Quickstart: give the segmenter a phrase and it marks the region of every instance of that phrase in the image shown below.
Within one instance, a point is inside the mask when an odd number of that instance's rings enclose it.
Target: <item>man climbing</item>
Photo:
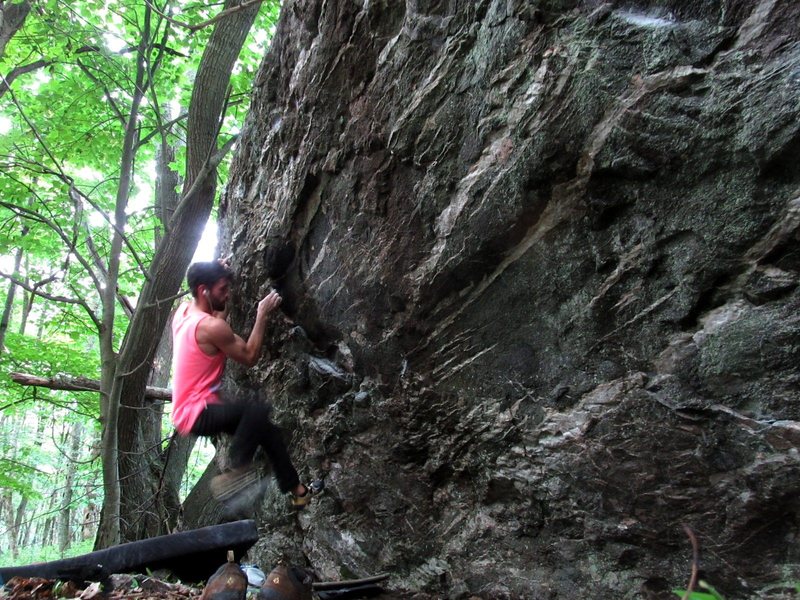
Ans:
[[[172,322],[173,344],[173,401],[172,420],[179,434],[205,436],[225,433],[233,435],[230,451],[230,468],[211,481],[212,494],[221,502],[227,502],[259,479],[251,462],[259,445],[263,448],[269,459],[280,490],[292,493],[292,504],[300,510],[308,504],[312,494],[322,488],[319,482],[306,486],[300,482],[278,428],[270,421],[270,406],[250,399],[221,397],[219,389],[227,357],[249,367],[255,365],[260,356],[269,315],[281,304],[281,297],[273,290],[258,303],[255,322],[247,341],[235,334],[225,319],[233,276],[226,263],[221,261],[193,263],[188,269],[187,281],[193,300],[178,307]]]

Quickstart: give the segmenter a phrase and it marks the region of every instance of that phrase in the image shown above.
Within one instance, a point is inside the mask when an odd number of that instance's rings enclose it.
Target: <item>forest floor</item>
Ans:
[[[4,600],[52,600],[67,599],[90,600],[198,600],[202,594],[204,586],[194,586],[178,583],[171,583],[146,575],[112,575],[104,588],[100,582],[90,582],[83,585],[68,581],[64,582],[51,579],[13,577],[0,591],[0,597]],[[387,590],[385,593],[371,597],[377,600],[430,600],[434,597],[425,594],[398,594]],[[246,596],[254,599],[258,596],[258,591],[251,587]]]

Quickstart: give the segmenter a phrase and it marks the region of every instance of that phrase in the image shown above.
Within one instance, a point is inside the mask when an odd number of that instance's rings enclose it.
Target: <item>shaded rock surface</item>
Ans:
[[[285,316],[270,330],[271,353],[253,371],[229,370],[230,379],[263,387],[276,405],[276,419],[290,434],[293,454],[308,476],[326,476],[327,492],[300,518],[289,515],[285,498],[267,497],[258,548],[263,565],[282,557],[312,565],[321,580],[393,572],[392,588],[454,598],[553,598],[664,597],[687,582],[692,550],[681,526],[690,525],[701,544],[701,575],[730,599],[766,595],[800,577],[797,517],[800,486],[800,312],[798,230],[800,223],[800,5],[793,0],[633,0],[628,2],[479,0],[288,0],[264,63],[223,202],[223,253],[232,252],[241,280],[232,322],[240,331],[252,323],[256,302],[270,285],[282,291]]]

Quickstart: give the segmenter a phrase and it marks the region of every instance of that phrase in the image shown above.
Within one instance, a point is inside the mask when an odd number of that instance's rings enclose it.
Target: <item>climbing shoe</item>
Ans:
[[[214,477],[211,481],[210,487],[213,497],[220,502],[226,502],[244,490],[250,487],[260,479],[258,472],[251,465],[232,469]]]
[[[324,480],[318,479],[304,485],[306,492],[302,495],[292,495],[292,504],[294,509],[299,510],[303,510],[310,502],[313,496],[320,494],[324,488]]]

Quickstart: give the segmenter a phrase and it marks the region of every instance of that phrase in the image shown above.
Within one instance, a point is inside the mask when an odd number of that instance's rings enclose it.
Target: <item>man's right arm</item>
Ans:
[[[281,298],[276,292],[272,292],[260,301],[257,310],[256,319],[247,341],[235,334],[227,322],[218,318],[210,319],[205,331],[207,340],[222,352],[229,358],[249,367],[254,366],[260,357],[269,313],[276,309],[280,302]]]

